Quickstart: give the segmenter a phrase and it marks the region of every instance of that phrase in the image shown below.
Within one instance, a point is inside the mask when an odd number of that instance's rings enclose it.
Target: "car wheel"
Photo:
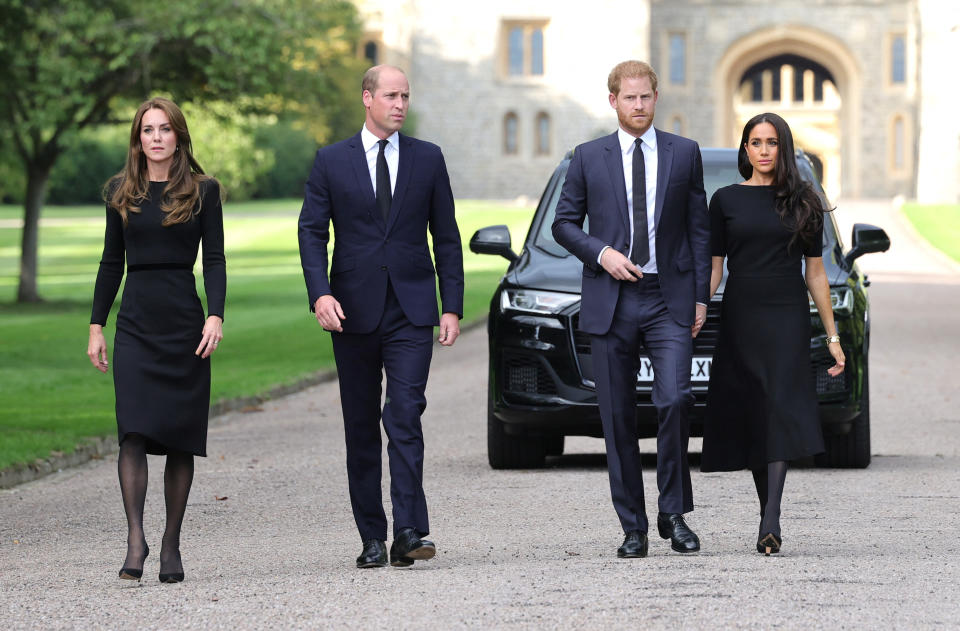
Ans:
[[[492,403],[488,401],[488,423],[487,427],[488,457],[489,465],[494,469],[514,469],[537,468],[543,467],[546,454],[546,442],[543,438],[523,435],[512,435],[505,432],[504,423],[493,414]]]
[[[547,456],[561,456],[564,451],[565,436],[562,434],[553,434],[545,437],[545,452]]]
[[[861,406],[861,412],[852,423],[849,433],[842,435],[826,437],[826,452],[816,462],[822,466],[840,468],[865,468],[869,466],[871,459],[870,419],[869,386],[869,375],[865,364],[863,379]]]

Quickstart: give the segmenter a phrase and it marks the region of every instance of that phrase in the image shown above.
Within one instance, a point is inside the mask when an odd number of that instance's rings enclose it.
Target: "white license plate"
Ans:
[[[708,382],[710,377],[710,370],[712,361],[712,357],[693,357],[691,364],[691,382]],[[654,378],[654,371],[652,363],[649,358],[645,357],[641,359],[641,366],[638,372],[637,379],[638,383],[649,384],[653,382]]]

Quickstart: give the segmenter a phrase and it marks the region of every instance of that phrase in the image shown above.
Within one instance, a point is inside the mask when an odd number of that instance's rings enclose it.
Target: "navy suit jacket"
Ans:
[[[415,326],[438,326],[437,278],[442,311],[455,313],[462,317],[464,284],[461,239],[455,218],[454,201],[443,156],[438,146],[403,135],[399,139],[399,166],[389,214],[385,223],[378,208],[359,132],[351,138],[319,149],[305,189],[305,198],[299,220],[299,247],[311,311],[320,296],[331,294],[340,302],[345,316],[342,325],[344,333],[369,333],[377,327],[383,314],[388,278],[407,318]],[[332,221],[335,236],[333,254],[328,268],[329,227]],[[428,229],[432,236],[436,270],[431,259],[427,238]]]
[[[552,229],[555,240],[583,262],[582,301],[579,322],[580,330],[600,336],[609,330],[618,300],[620,282],[608,274],[597,262],[601,250],[607,245],[629,256],[630,230],[623,165],[617,133],[582,144],[576,148],[566,176]],[[696,302],[708,303],[711,268],[709,226],[699,145],[692,140],[656,129],[658,165],[655,214],[657,270],[664,299],[673,320],[684,326],[693,325]],[[590,234],[583,231],[584,220],[588,217]]]

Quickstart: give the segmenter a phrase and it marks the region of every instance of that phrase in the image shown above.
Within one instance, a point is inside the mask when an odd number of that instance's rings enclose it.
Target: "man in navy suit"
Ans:
[[[596,387],[606,446],[612,500],[626,536],[618,557],[645,558],[648,548],[646,516],[636,420],[636,386],[640,346],[647,351],[654,368],[653,402],[658,410],[657,469],[659,494],[658,532],[678,552],[698,552],[701,542],[682,517],[693,508],[687,451],[689,431],[688,412],[693,400],[690,388],[692,341],[705,321],[711,267],[708,218],[699,148],[696,142],[652,127],[658,93],[656,72],[645,62],[629,61],[617,65],[608,76],[609,102],[618,114],[618,132],[578,146],[569,166],[552,229],[557,242],[583,261],[580,328],[591,336]],[[582,229],[586,217],[589,221],[589,234]]]
[[[388,440],[394,537],[390,552],[390,565],[401,567],[435,556],[435,544],[423,538],[430,532],[422,481],[424,452],[421,417],[426,406],[425,391],[433,345],[433,327],[439,325],[439,343],[451,347],[459,334],[464,288],[461,241],[454,211],[454,201],[442,153],[436,145],[398,134],[408,111],[410,88],[402,69],[377,65],[367,71],[362,80],[362,98],[366,113],[363,129],[353,137],[318,150],[308,182],[299,222],[299,247],[311,308],[323,329],[331,331],[340,389],[345,431],[349,489],[354,517],[364,546],[356,567],[382,567],[387,564],[387,521],[381,498],[381,418]],[[333,222],[335,242],[328,273],[329,222]],[[386,372],[386,396],[381,410],[382,370]],[[432,235],[436,269],[431,259],[426,231]],[[442,314],[438,319],[437,278]]]

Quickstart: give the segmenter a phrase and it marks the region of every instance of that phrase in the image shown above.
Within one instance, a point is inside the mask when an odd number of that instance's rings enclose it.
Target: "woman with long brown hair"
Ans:
[[[843,373],[845,360],[833,316],[829,287],[822,260],[824,208],[821,198],[800,175],[796,162],[792,133],[784,118],[767,112],[750,119],[744,128],[739,150],[739,171],[746,181],[719,189],[710,201],[712,263],[711,296],[717,289],[722,278],[724,257],[728,257],[729,274],[722,301],[720,336],[711,370],[701,465],[701,471],[725,471],[749,468],[753,474],[760,505],[761,522],[756,550],[765,554],[779,552],[781,544],[780,507],[788,461],[823,452],[815,388],[810,375],[810,319],[807,292],[812,296],[827,335],[825,342],[836,363],[827,371],[832,377]]]
[[[128,526],[127,551],[119,578],[140,580],[149,550],[143,528],[143,514],[147,483],[147,454],[167,455],[164,476],[166,526],[161,543],[159,581],[181,582],[184,574],[180,551],[180,532],[194,470],[193,456],[205,456],[210,390],[210,357],[223,337],[222,328],[226,283],[220,187],[216,180],[205,175],[192,154],[191,138],[182,111],[169,99],[153,98],[140,105],[133,120],[125,168],[105,185],[106,223],[104,247],[95,286],[87,355],[95,367],[105,374],[109,368],[109,355],[103,329],[123,277],[125,258],[127,278],[116,322],[113,368],[120,453],[117,469]],[[208,311],[206,318],[196,288],[193,270],[201,241],[203,246],[203,273]]]

